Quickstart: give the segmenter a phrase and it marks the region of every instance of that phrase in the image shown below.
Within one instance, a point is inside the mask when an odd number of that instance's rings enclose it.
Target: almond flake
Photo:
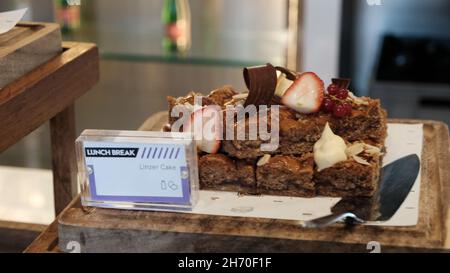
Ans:
[[[238,94],[231,97],[235,100],[246,99],[248,97],[248,93],[243,93],[239,94]]]
[[[352,158],[358,163],[364,165],[369,165],[370,167],[370,163],[368,162],[363,158],[356,155],[353,155]]]
[[[355,104],[360,105],[367,105],[369,104],[368,101],[362,98],[356,96],[351,92],[349,92],[349,97]]]
[[[193,112],[194,110],[194,106],[188,102],[185,102],[184,105],[189,111]]]
[[[371,155],[376,154],[381,154],[381,150],[380,148],[369,144],[365,144],[365,152]]]
[[[269,154],[264,154],[264,156],[263,156],[258,160],[257,165],[258,166],[262,166],[268,163],[271,157],[271,155]]]
[[[348,156],[352,156],[357,155],[364,151],[364,144],[362,143],[355,143],[346,148],[346,153]]]

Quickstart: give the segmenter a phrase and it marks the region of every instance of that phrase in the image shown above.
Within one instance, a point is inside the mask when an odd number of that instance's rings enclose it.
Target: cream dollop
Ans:
[[[322,133],[321,137],[314,145],[314,158],[315,162],[318,167],[318,171],[328,168],[339,162],[347,160],[346,149],[347,147],[345,142],[342,138],[335,134],[333,132],[327,123]]]

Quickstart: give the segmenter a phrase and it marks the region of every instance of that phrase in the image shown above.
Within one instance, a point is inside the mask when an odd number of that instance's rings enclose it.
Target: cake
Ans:
[[[288,156],[282,155],[276,155],[268,159],[266,163],[262,164],[258,164],[256,171],[257,191],[259,194],[274,195],[300,196],[303,197],[314,197],[316,194],[315,182],[313,181],[314,167],[314,161],[311,155],[307,155],[303,157]]]
[[[313,72],[298,73],[268,64],[263,66],[244,69],[244,76],[248,91],[238,92],[230,86],[221,87],[205,95],[193,91],[183,97],[168,97],[169,109],[169,120],[165,130],[193,132],[196,138],[199,152],[199,180],[201,189],[231,191],[246,194],[256,194],[307,197],[321,196],[344,197],[372,197],[377,190],[386,135],[386,112],[381,106],[379,100],[366,97],[357,97],[348,90],[350,79],[333,79],[328,86]],[[255,106],[258,112],[240,115],[243,107]],[[269,140],[260,128],[267,125],[267,131],[278,131]],[[238,110],[228,116],[228,111],[233,107]],[[267,112],[263,115],[261,106],[267,106]],[[201,121],[200,130],[194,124]],[[205,130],[207,122],[211,123],[209,129]],[[257,132],[251,135],[254,128],[258,128]],[[262,149],[273,145],[274,149]],[[201,131],[202,137],[196,137]],[[228,135],[230,128],[233,132]]]

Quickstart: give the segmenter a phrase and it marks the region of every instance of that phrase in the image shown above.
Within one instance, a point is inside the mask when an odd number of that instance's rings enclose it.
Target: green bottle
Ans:
[[[164,29],[163,48],[165,52],[185,52],[189,49],[190,45],[190,10],[188,0],[164,0],[162,14],[161,19]]]
[[[55,3],[56,20],[61,24],[61,30],[63,34],[69,34],[76,30],[80,27],[80,22],[81,18],[80,11],[80,5],[71,4],[66,0],[56,0]]]

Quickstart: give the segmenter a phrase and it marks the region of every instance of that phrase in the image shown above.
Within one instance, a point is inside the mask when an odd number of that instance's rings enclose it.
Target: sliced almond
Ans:
[[[281,74],[278,78],[276,87],[275,91],[275,95],[281,98],[289,87],[292,85],[293,81],[287,79],[285,74]]]
[[[380,148],[369,144],[365,144],[365,152],[371,155],[377,154],[381,154],[381,150]]]
[[[230,100],[224,103],[224,107],[225,106],[231,105],[236,103],[237,102],[233,99]]]
[[[262,166],[268,163],[271,158],[271,155],[270,154],[266,154],[260,158],[257,163],[257,166]]]
[[[184,105],[189,111],[193,112],[194,110],[194,106],[188,102],[185,102]]]
[[[363,158],[356,155],[353,155],[352,158],[358,163],[364,165],[368,165],[370,166],[371,164]]]
[[[347,147],[346,152],[347,156],[350,156],[357,155],[364,151],[364,144],[362,143],[355,143]]]
[[[239,94],[238,94],[231,97],[235,100],[246,99],[248,97],[248,93],[243,93]]]
[[[351,92],[349,92],[349,97],[355,104],[360,105],[367,105],[369,104],[368,101],[362,98],[358,97]]]

